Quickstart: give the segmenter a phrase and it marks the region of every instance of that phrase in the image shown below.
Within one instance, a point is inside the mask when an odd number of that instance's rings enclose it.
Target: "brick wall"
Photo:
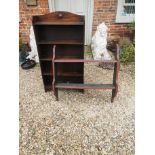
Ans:
[[[105,23],[108,27],[109,28],[108,37],[112,39],[121,37],[130,35],[129,34],[129,31],[125,24],[116,24],[115,22],[116,18],[117,4],[117,0],[94,0],[94,8],[93,25],[93,35],[96,30],[97,25],[103,22],[105,22]]]
[[[49,12],[48,5],[48,0],[37,0],[37,6],[27,6],[25,2],[27,0],[19,0],[19,4],[20,18],[21,21],[19,25],[19,31],[23,42],[25,42],[25,43],[29,41],[29,33],[30,27],[32,24],[32,16],[34,15],[38,15],[45,14]]]
[[[120,36],[124,36],[129,35],[129,32],[125,25],[126,24],[116,24],[115,22],[117,7],[117,0],[94,0],[94,6],[93,25],[93,33],[94,33],[98,24],[104,21],[109,28],[109,38],[114,38]],[[32,16],[34,15],[38,15],[45,14],[49,12],[48,5],[48,0],[37,0],[37,6],[27,6],[25,2],[27,0],[19,0],[19,4],[20,16],[21,21],[19,25],[19,29],[21,37],[24,42],[28,42],[29,40],[29,31],[30,27],[32,24]]]

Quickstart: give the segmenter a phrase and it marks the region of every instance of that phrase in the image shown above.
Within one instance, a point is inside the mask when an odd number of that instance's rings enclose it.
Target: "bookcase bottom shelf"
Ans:
[[[73,77],[78,77],[83,76],[81,73],[77,72],[59,72],[56,74],[59,78],[61,76],[72,77],[75,76]],[[52,72],[47,72],[43,73],[43,76],[47,76],[45,75],[49,76],[47,75],[52,76],[53,76]]]
[[[115,86],[112,84],[85,84],[71,83],[58,83],[54,86],[57,88],[73,89],[115,89]]]
[[[70,89],[115,89],[115,86],[112,84],[86,84],[72,83],[57,83],[56,85],[55,83],[55,88],[59,88]],[[51,91],[52,89],[52,85],[46,85],[45,87],[45,91]]]

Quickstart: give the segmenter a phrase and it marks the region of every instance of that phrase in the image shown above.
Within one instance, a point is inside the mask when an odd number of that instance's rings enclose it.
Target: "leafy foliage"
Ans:
[[[132,22],[127,25],[130,30],[135,31],[135,21]]]
[[[135,48],[132,42],[127,38],[123,38],[120,42],[121,51],[120,56],[120,61],[125,64],[127,64],[131,62],[134,62],[135,60]]]
[[[131,39],[134,45],[135,45],[135,21],[132,22],[128,24],[127,25],[128,29],[129,28],[131,35]]]

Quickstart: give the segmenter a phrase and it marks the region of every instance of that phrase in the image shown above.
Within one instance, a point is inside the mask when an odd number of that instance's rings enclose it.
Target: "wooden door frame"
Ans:
[[[86,3],[85,10],[86,8],[86,14],[85,23],[89,23],[88,24],[86,28],[88,29],[87,31],[88,33],[86,37],[85,38],[85,44],[88,45],[91,43],[92,33],[93,18],[94,12],[94,0],[87,0]],[[48,0],[49,8],[50,12],[55,11],[55,1],[53,0]]]

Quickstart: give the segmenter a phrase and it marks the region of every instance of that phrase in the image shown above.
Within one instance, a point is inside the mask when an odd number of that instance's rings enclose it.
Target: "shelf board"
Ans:
[[[54,62],[67,63],[81,62],[96,62],[100,63],[98,62],[102,63],[113,64],[117,62],[116,60],[98,60],[84,59],[71,59],[67,58],[69,59],[65,58],[67,59],[61,58],[63,59],[55,59]]]
[[[80,62],[78,63],[83,62],[95,62],[98,63],[96,62],[100,63],[113,64],[119,61],[115,60],[100,60],[86,59],[80,59],[79,57],[79,59],[75,56],[56,56],[56,60],[55,58],[54,62],[59,63],[73,63]],[[48,57],[50,58],[43,58],[39,60],[43,61],[52,61],[52,58]]]
[[[85,84],[71,83],[56,83],[55,87],[58,88],[73,89],[115,89],[115,86],[112,84]]]
[[[59,72],[55,75],[59,76],[63,76],[70,77],[74,76],[77,77],[82,76],[82,74],[78,72]],[[43,73],[43,76],[53,76],[53,74],[49,72],[45,73]]]
[[[59,72],[58,71],[57,76],[72,76],[77,77],[82,76],[82,74],[78,72]]]
[[[59,60],[65,60],[72,59],[70,60],[74,59],[72,60],[77,59],[79,58],[76,56],[56,56],[56,58],[54,59]],[[48,57],[46,58],[40,58],[41,61],[52,61],[52,57]],[[80,61],[80,58],[79,59]]]
[[[79,59],[79,60],[81,59],[76,56],[70,56],[64,55],[66,56],[56,56],[55,60],[66,60],[71,59],[69,60],[75,59]]]
[[[40,45],[41,44],[56,44],[54,45],[58,44],[60,44],[64,45],[62,44],[73,45],[84,45],[84,42],[82,42],[78,40],[57,40],[53,41],[40,41],[36,43]]]
[[[44,76],[53,76],[52,73],[48,72],[43,73]]]
[[[84,25],[84,22],[35,22],[34,25],[69,25],[67,26],[74,25]]]
[[[41,61],[52,61],[52,58],[50,57],[46,57],[48,58],[40,58]]]

